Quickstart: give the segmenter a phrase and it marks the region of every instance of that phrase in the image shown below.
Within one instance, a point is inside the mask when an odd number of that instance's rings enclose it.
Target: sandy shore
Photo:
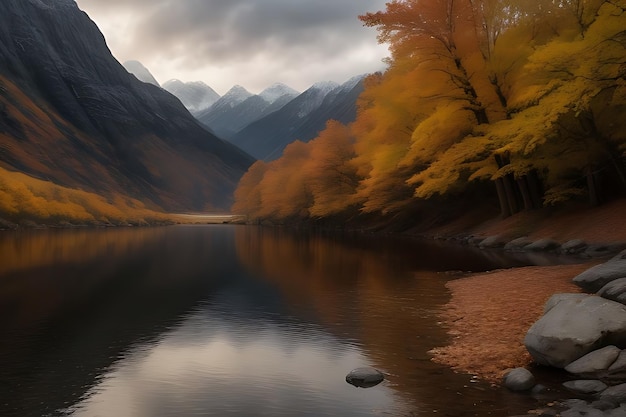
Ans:
[[[548,298],[555,293],[581,291],[571,281],[576,275],[603,260],[595,260],[585,264],[518,268],[473,275],[447,283],[453,297],[440,316],[451,337],[451,345],[432,350],[434,361],[450,366],[459,371],[470,373],[497,384],[507,369],[531,364],[531,359],[523,344],[523,339],[528,329],[543,313],[543,307]],[[493,220],[470,231],[481,236],[506,235],[513,237],[525,235],[534,240],[542,238],[552,238],[562,243],[570,239],[580,238],[589,243],[626,242],[626,223],[623,219],[626,212],[626,200],[619,200],[610,204],[595,208],[590,208],[551,218],[542,217],[536,212],[523,213],[505,220]],[[444,229],[444,234],[456,231]]]

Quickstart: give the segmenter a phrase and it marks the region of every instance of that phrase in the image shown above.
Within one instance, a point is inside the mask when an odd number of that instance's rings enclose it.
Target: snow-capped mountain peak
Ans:
[[[188,110],[194,114],[201,112],[209,107],[217,101],[221,97],[214,90],[202,81],[187,82],[183,82],[177,79],[173,79],[163,83],[163,88],[180,99]]]
[[[219,101],[230,103],[231,107],[244,101],[254,95],[243,87],[239,85],[234,85]]]
[[[319,90],[322,94],[326,94],[330,92],[340,86],[338,83],[331,81],[322,81],[314,84],[309,88],[312,90]]]
[[[299,94],[299,92],[286,85],[282,83],[276,83],[262,91],[259,96],[269,103],[274,103],[278,99],[284,96],[288,96],[295,97]]]

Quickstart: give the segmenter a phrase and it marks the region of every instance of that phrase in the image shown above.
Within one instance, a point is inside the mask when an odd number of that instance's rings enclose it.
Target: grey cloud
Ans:
[[[162,54],[175,54],[180,50],[188,48],[206,57],[206,61],[217,60],[240,60],[251,54],[266,53],[303,55],[302,50],[307,49],[313,57],[351,47],[363,37],[364,30],[357,18],[357,14],[380,9],[385,3],[381,0],[355,0],[339,2],[335,0],[175,0],[126,0],[110,0],[97,2],[108,4],[108,9],[119,7],[128,9],[134,7],[137,12],[138,23],[128,47],[142,55],[142,50],[160,50]],[[83,4],[92,3],[97,0],[81,0]]]
[[[119,49],[122,59],[135,59],[148,62],[157,56],[162,60],[175,61],[177,66],[191,71],[210,66],[229,67],[248,62],[265,63],[268,70],[297,71],[311,70],[322,74],[331,69],[342,70],[342,57],[364,45],[376,45],[375,30],[363,27],[357,16],[366,12],[384,9],[386,0],[159,0],[77,0],[80,7],[110,21],[121,15],[132,15],[133,23],[130,33],[124,33],[124,45]],[[264,68],[249,68],[249,71],[264,71]],[[351,74],[361,73],[361,69],[354,69]],[[346,68],[343,72],[349,75],[350,70]]]

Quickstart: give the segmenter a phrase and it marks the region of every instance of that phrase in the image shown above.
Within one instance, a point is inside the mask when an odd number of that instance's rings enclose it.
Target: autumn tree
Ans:
[[[309,158],[303,168],[308,180],[313,199],[312,204],[309,208],[310,216],[315,217],[325,217],[342,212],[355,204],[355,194],[358,183],[358,179],[355,166],[349,163],[355,155],[352,135],[349,128],[336,121],[331,120],[327,124],[325,130],[316,138],[308,143],[309,151]]]

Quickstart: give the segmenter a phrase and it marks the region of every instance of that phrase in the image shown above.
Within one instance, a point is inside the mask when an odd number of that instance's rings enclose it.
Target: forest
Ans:
[[[391,0],[384,10],[358,16],[365,26],[376,28],[379,42],[390,45],[387,71],[371,75],[358,102],[357,119],[347,126],[331,120],[319,136],[307,143],[297,141],[289,145],[280,159],[267,163],[258,160],[243,177],[236,191],[233,212],[248,215],[250,220],[293,221],[325,219],[352,213],[387,216],[408,211],[432,202],[453,204],[468,197],[493,202],[504,218],[520,211],[582,202],[593,205],[626,195],[626,0]]]

